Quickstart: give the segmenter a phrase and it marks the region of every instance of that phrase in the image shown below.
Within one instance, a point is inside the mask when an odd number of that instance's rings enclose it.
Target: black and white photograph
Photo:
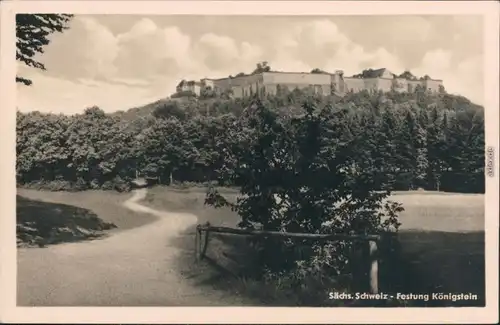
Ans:
[[[97,315],[119,322],[261,322],[298,322],[301,308],[307,307],[312,317],[302,316],[300,323],[353,321],[428,322],[441,311],[441,321],[459,322],[458,315],[479,307],[468,319],[498,319],[498,97],[498,27],[499,4],[494,2],[419,2],[382,1],[348,7],[349,2],[256,1],[138,2],[130,1],[6,2],[1,3],[2,115],[2,179],[3,238],[2,281],[9,294],[1,306],[6,320],[40,322],[44,316],[52,322],[101,321]],[[133,311],[135,307],[163,307],[159,317]],[[227,313],[198,307],[241,307]],[[190,307],[174,318],[175,307]]]

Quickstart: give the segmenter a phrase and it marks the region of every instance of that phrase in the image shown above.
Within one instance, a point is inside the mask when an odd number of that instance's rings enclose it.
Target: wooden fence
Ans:
[[[203,259],[206,255],[207,248],[209,243],[210,233],[221,233],[246,236],[287,238],[308,239],[319,241],[337,241],[341,240],[348,241],[358,241],[365,242],[363,259],[367,262],[366,264],[367,268],[365,273],[368,277],[367,281],[368,285],[367,290],[371,293],[379,293],[378,268],[379,261],[378,254],[378,244],[381,239],[381,235],[357,235],[335,234],[319,234],[297,233],[292,233],[272,231],[238,229],[226,227],[218,227],[212,226],[208,223],[196,226],[195,249],[197,259]],[[203,231],[205,234],[204,239],[202,244]]]

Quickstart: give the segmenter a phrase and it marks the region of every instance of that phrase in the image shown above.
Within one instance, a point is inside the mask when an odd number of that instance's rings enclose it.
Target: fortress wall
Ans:
[[[233,96],[239,98],[253,94],[257,93],[258,90],[262,88],[261,84],[253,83],[251,84],[242,85],[236,86],[232,86],[231,88],[233,92]]]
[[[254,75],[244,76],[233,78],[230,79],[230,86],[233,87],[241,86],[242,87],[247,86],[253,84],[262,83],[263,79],[263,78],[262,74],[256,74]]]
[[[378,78],[378,89],[379,91],[388,92],[390,91],[393,85],[393,79]]]
[[[334,87],[335,87],[335,91],[338,93],[344,93],[346,90],[344,79],[338,74],[332,74],[331,77],[331,82]]]
[[[422,85],[422,81],[418,80],[409,80],[408,82],[407,80],[408,86],[408,92],[414,92],[417,86]]]
[[[232,78],[226,78],[215,80],[214,81],[215,86],[224,89],[228,89],[232,87],[243,86],[254,83],[262,83],[262,74],[258,74],[254,75],[244,76]]]
[[[279,83],[280,87],[285,88],[285,87],[291,92],[295,89],[297,88],[301,90],[307,89],[311,89],[311,91],[315,88],[314,85],[303,83],[304,84],[292,83]],[[318,86],[321,87],[321,85]],[[276,86],[278,85],[277,83]]]
[[[407,92],[408,90],[408,80],[407,80],[403,78],[396,78],[394,81],[394,90],[398,92]]]
[[[271,84],[264,84],[264,88],[266,93],[268,94],[275,95],[277,92],[277,85]]]
[[[278,84],[283,85],[287,84],[300,85],[331,85],[331,76],[328,74],[320,74],[298,73],[284,73],[268,72],[263,73],[264,80],[263,80],[266,85],[271,84],[277,85]]]
[[[279,85],[282,89],[286,88],[291,92],[297,88],[302,90],[307,89],[312,89],[310,90],[325,95],[329,95],[331,91],[331,85],[321,85],[299,84],[292,84],[288,83],[286,84],[252,84],[241,86],[232,87],[233,92],[233,96],[237,97],[241,97],[256,93],[258,90],[262,90],[263,87],[266,94],[273,94],[273,95],[277,93],[277,86]]]
[[[232,87],[233,95],[234,97],[239,98],[243,97],[243,87]]]
[[[209,88],[214,89],[215,85],[214,81],[209,79],[202,79],[203,84],[204,82],[205,87],[211,87]]]
[[[201,87],[198,85],[193,85],[191,89],[191,91],[195,93],[196,95],[200,95],[201,91]]]
[[[277,85],[288,88],[289,92],[295,89],[304,89],[311,88],[314,92],[326,95],[330,95],[332,85],[334,85],[337,93],[342,94],[349,91],[358,92],[364,90],[389,92],[393,87],[398,92],[414,91],[417,85],[422,85],[428,90],[437,92],[443,83],[441,80],[409,80],[401,78],[380,78],[364,78],[343,77],[339,74],[324,74],[273,72],[265,72],[259,74],[243,76],[233,78],[211,79],[202,79],[205,85],[210,86],[215,90],[222,91],[232,89],[234,97],[242,97],[255,93],[260,89],[264,88],[266,93],[271,94],[276,94],[277,90]],[[186,85],[182,88],[193,88]],[[191,89],[199,93],[199,89]]]
[[[326,95],[330,95],[332,90],[331,84],[325,85],[327,84],[323,84],[322,86],[321,84],[321,94]]]
[[[348,91],[357,92],[364,90],[365,88],[365,83],[364,79],[358,78],[345,77],[344,79],[345,87],[345,92],[350,92]]]
[[[364,79],[365,89],[369,91],[375,92],[378,91],[379,87],[379,78],[366,78],[368,79]]]
[[[424,80],[424,85],[426,89],[434,92],[438,92],[439,90],[439,86],[442,85],[442,81],[438,80]]]
[[[229,89],[230,87],[231,80],[229,78],[226,78],[222,79],[218,79],[213,81],[214,85],[214,88],[221,90]]]
[[[214,81],[215,87],[222,91],[229,89],[233,90],[233,95],[236,97],[242,97],[245,93],[249,93],[251,88],[255,92],[262,83],[263,78],[261,73],[256,75],[242,76],[234,78],[227,78],[216,80]]]

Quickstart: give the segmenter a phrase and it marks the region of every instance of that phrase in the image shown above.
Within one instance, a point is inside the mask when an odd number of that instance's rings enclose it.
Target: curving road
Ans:
[[[229,297],[223,293],[207,287],[199,288],[191,281],[176,272],[173,266],[179,254],[186,253],[168,243],[197,220],[197,216],[190,214],[159,211],[142,205],[138,202],[146,197],[146,189],[135,190],[133,197],[124,203],[127,208],[142,213],[152,214],[159,217],[158,221],[136,228],[117,233],[107,238],[92,241],[54,245],[47,248],[28,248],[18,249],[18,287],[17,302],[19,306],[215,306],[246,305],[239,297]]]

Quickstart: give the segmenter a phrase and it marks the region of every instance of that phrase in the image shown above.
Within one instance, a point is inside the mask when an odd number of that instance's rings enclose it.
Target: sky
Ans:
[[[257,62],[267,61],[273,70],[288,71],[307,71],[318,68],[328,71],[344,70],[346,76],[358,73],[367,68],[387,68],[397,75],[407,69],[417,76],[429,75],[433,78],[442,79],[448,92],[462,95],[479,104],[483,104],[483,22],[481,16],[324,16],[185,16],[79,15],[74,18],[65,32],[52,35],[44,53],[37,57],[46,67],[46,71],[28,68],[18,63],[18,74],[33,79],[33,86],[17,85],[19,110],[72,114],[82,112],[86,107],[97,106],[108,112],[127,109],[143,105],[170,96],[181,79],[218,78],[254,70]]]

